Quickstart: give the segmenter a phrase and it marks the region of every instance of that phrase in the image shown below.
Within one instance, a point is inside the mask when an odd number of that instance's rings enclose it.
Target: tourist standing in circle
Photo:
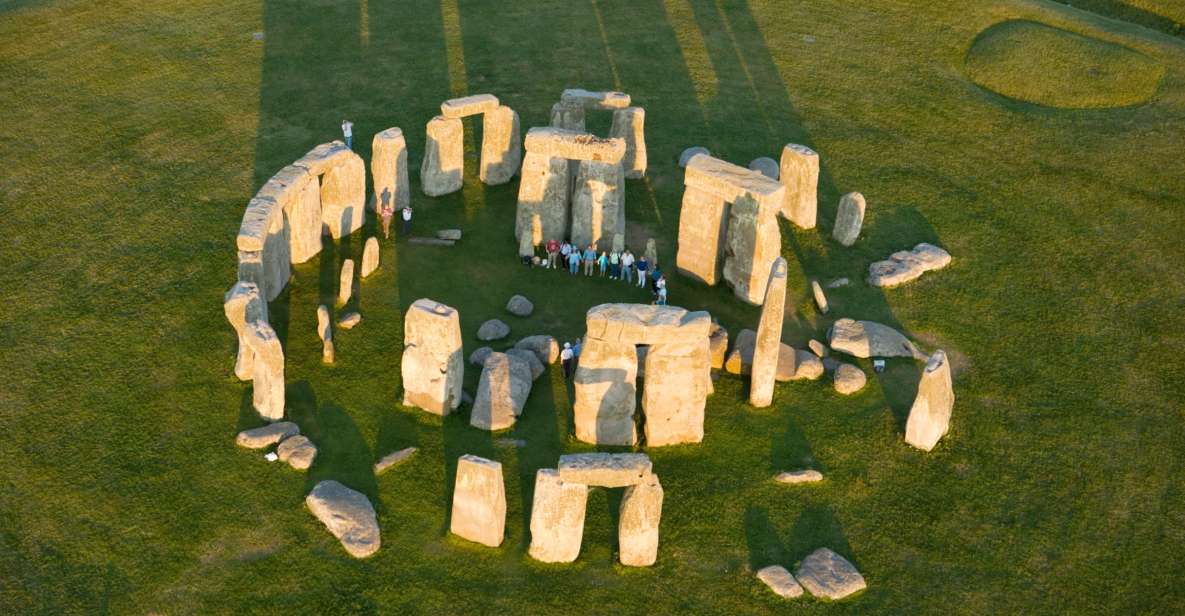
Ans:
[[[346,144],[348,148],[352,149],[352,130],[353,124],[350,120],[343,119],[341,126],[342,132],[345,139]]]
[[[610,280],[617,280],[620,276],[620,253],[615,250],[609,254],[610,274]]]
[[[402,223],[402,234],[406,236],[410,235],[412,218],[413,214],[411,206],[407,206],[402,209],[401,215]]]
[[[634,264],[634,257],[630,251],[627,248],[621,256],[621,273],[620,280],[632,281],[632,274],[633,276],[632,268]]]
[[[594,246],[591,243],[585,250],[582,257],[585,264],[584,269],[584,276],[592,276],[594,272],[593,268],[597,257]]]
[[[600,255],[597,259],[598,272],[601,277],[603,277],[606,275],[608,266],[608,257],[606,252],[602,251]]]
[[[569,270],[570,275],[578,275],[581,261],[581,254],[578,248],[572,246],[567,257]]]
[[[547,268],[552,269],[556,268],[557,257],[560,250],[559,242],[554,239],[551,239],[546,242],[545,246],[547,255]]]
[[[645,285],[648,273],[648,264],[644,254],[639,256],[636,262],[637,278],[637,287],[644,287]]]
[[[390,227],[394,214],[394,208],[392,204],[388,202],[383,204],[381,207],[381,216],[382,226],[385,238],[389,240]]]
[[[573,352],[570,343],[565,342],[564,347],[560,354],[564,375],[566,379],[571,380],[572,376]]]

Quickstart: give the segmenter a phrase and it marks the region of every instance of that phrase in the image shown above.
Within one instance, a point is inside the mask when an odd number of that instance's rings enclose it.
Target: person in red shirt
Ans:
[[[560,248],[559,243],[556,239],[551,239],[546,242],[545,246],[547,255],[547,268],[553,269],[557,268],[556,263]]]

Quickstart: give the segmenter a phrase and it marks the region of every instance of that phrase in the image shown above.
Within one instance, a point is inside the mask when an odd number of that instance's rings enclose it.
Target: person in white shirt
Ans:
[[[572,366],[574,353],[569,342],[565,342],[564,347],[560,355],[565,378],[570,380],[572,377]]]
[[[621,266],[620,279],[622,280],[631,281],[632,275],[632,269],[635,259],[631,252],[627,249],[621,257]]]
[[[353,124],[350,120],[343,119],[341,127],[346,143],[348,148],[352,149],[352,130]]]

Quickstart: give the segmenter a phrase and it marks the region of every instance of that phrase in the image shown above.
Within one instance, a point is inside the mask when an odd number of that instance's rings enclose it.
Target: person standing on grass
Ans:
[[[610,279],[615,280],[619,278],[620,274],[620,253],[616,251],[612,251],[609,256],[610,272]]]
[[[651,281],[651,290],[656,296],[658,292],[658,283],[662,275],[661,270],[656,263],[651,269],[650,273]]]
[[[648,264],[644,254],[638,256],[636,263],[637,277],[637,287],[644,287],[646,283],[648,272]]]
[[[567,258],[570,276],[579,274],[579,271],[581,259],[581,253],[574,245],[570,250]]]
[[[578,365],[582,349],[582,338],[578,338],[575,343],[572,347],[573,361],[573,366],[578,368]]]
[[[547,255],[547,263],[546,267],[549,269],[555,269],[558,254],[560,250],[559,244],[555,239],[551,239],[546,242],[545,246]]]
[[[594,271],[594,266],[597,256],[594,246],[591,243],[585,250],[582,256],[582,258],[585,264],[584,269],[584,276],[592,276]]]
[[[604,277],[606,274],[608,266],[608,257],[606,252],[602,251],[596,262],[598,267],[600,277]]]
[[[667,290],[665,286],[659,288],[657,297],[656,304],[662,306],[667,306]]]
[[[394,206],[388,202],[381,205],[381,216],[382,226],[385,238],[389,240],[390,227],[394,214]]]
[[[569,268],[569,257],[572,247],[567,241],[563,241],[560,246],[560,255],[559,259],[561,268]]]
[[[352,150],[352,130],[353,124],[350,120],[343,119],[341,127],[342,131],[347,147]]]
[[[634,258],[631,252],[627,248],[621,256],[621,273],[620,280],[632,281],[632,269],[634,262]]]
[[[402,223],[402,233],[405,237],[410,235],[413,212],[411,206],[407,206],[402,209],[401,215]]]
[[[566,379],[571,380],[572,376],[573,352],[570,343],[565,342],[564,347],[560,354],[564,375]]]

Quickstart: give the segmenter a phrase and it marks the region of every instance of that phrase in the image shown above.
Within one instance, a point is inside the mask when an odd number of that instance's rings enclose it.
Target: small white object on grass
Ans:
[[[885,359],[874,359],[873,364],[874,370],[879,373],[884,371],[885,366]]]
[[[274,452],[270,452],[264,455],[266,460],[270,462],[274,462],[278,460],[278,455]]]

